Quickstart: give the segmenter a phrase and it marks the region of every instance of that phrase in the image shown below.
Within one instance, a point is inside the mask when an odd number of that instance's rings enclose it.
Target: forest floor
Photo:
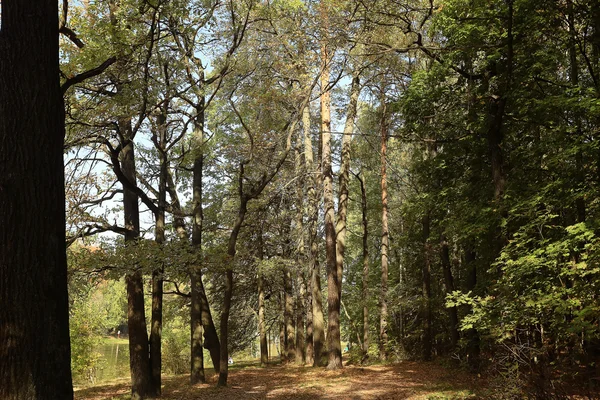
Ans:
[[[161,400],[196,400],[291,399],[299,400],[304,399],[345,399],[354,400],[373,399],[384,400],[409,399],[413,400],[422,399],[437,400],[486,399],[485,381],[473,375],[454,369],[449,369],[431,362],[406,362],[390,365],[356,366],[345,366],[342,370],[328,371],[323,368],[317,369],[292,365],[269,365],[261,368],[255,363],[237,364],[229,371],[229,386],[225,388],[215,388],[217,376],[211,373],[208,377],[206,384],[190,385],[188,375],[170,376],[163,377],[163,391]],[[130,388],[128,379],[112,383],[76,390],[74,400],[104,400],[108,399],[121,400],[129,399]]]

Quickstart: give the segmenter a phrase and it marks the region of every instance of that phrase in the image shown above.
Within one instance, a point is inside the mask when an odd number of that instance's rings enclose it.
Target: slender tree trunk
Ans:
[[[452,273],[449,251],[448,240],[443,234],[440,241],[441,249],[441,263],[443,271],[446,291],[446,294],[451,294],[454,290],[454,279]],[[448,311],[450,320],[450,335],[452,347],[456,348],[459,339],[458,322],[458,311],[456,306],[448,307]]]
[[[220,371],[219,375],[218,386],[226,386],[228,375],[228,323],[231,306],[231,302],[233,291],[233,274],[232,265],[236,252],[236,246],[238,237],[244,220],[246,215],[248,199],[243,193],[240,193],[240,204],[236,220],[229,238],[227,251],[228,261],[227,269],[225,275],[225,285],[223,305],[220,322]],[[240,181],[243,176],[243,166],[240,169]]]
[[[160,396],[161,392],[161,363],[162,365],[161,353],[162,319],[163,303],[163,280],[164,266],[161,259],[161,265],[155,269],[152,274],[152,295],[151,328],[149,343],[150,347],[150,360],[152,380],[152,396]],[[155,236],[155,240],[158,245],[162,246],[165,241],[165,215],[167,188],[168,168],[168,163],[166,151],[167,120],[168,104],[161,109],[161,113],[157,118],[157,126],[158,134],[153,137],[154,144],[159,154],[159,162],[160,166],[158,194],[158,212],[156,215]]]
[[[577,59],[576,29],[575,24],[575,20],[572,1],[568,0],[567,6],[569,29],[569,47],[570,69],[570,78],[571,84],[575,87],[579,86],[579,71]],[[583,170],[583,154],[579,145],[583,140],[582,136],[580,119],[576,116],[576,127],[575,140],[578,148],[575,155],[576,176],[575,177],[576,190],[580,192],[584,191],[585,181],[585,173]],[[577,222],[585,222],[586,216],[586,207],[584,195],[580,194],[575,201],[577,216]]]
[[[433,339],[432,334],[432,323],[431,300],[431,247],[429,239],[430,233],[430,214],[428,210],[423,217],[422,221],[423,235],[423,250],[424,258],[422,270],[422,277],[423,315],[423,358],[426,360],[430,360],[432,355],[432,343]]]
[[[258,284],[259,298],[259,302],[258,306],[259,310],[258,315],[259,332],[260,340],[260,362],[261,366],[267,365],[268,361],[268,350],[266,333],[265,312],[265,300],[264,281],[262,276],[259,272]]]
[[[294,304],[293,287],[292,274],[289,267],[286,267],[284,274],[284,314],[285,336],[286,334],[285,345],[286,361],[291,363],[295,361],[296,357],[294,321]]]
[[[387,137],[388,133],[387,114],[385,99],[382,99],[381,140],[381,185],[382,207],[382,225],[381,248],[381,284],[380,307],[380,322],[379,345],[379,357],[382,361],[387,359],[388,323],[387,297],[388,285],[388,266],[389,240],[388,217],[388,202],[387,179]]]
[[[209,350],[215,372],[220,372],[220,345],[202,280],[202,266],[201,262],[190,267],[191,287],[191,365],[190,380],[192,384],[205,381],[204,372],[203,347]],[[201,97],[196,108],[196,118],[194,122],[194,149],[195,153],[193,169],[193,194],[192,245],[196,250],[200,260],[202,260],[203,203],[204,127],[204,99]]]
[[[264,280],[262,272],[259,267],[258,274],[258,321],[260,344],[260,363],[262,367],[268,363],[268,355],[269,351],[268,347],[265,317],[265,299]],[[261,262],[264,258],[264,247],[262,227],[261,226],[258,236],[258,257]]]
[[[361,192],[361,201],[362,223],[363,228],[362,243],[363,272],[362,275],[362,292],[363,314],[363,348],[362,363],[364,363],[368,360],[369,342],[369,310],[368,306],[369,296],[369,260],[368,239],[367,194],[366,196],[365,178],[361,179],[359,175],[355,175],[359,181]]]
[[[305,339],[304,328],[305,330],[304,316],[306,311],[304,305],[305,305],[306,291],[305,276],[302,274],[297,277],[297,286],[298,288],[296,302],[296,363],[300,365],[304,365],[306,356],[305,343]]]
[[[63,153],[63,143],[65,131],[63,102],[59,85],[58,10],[56,1],[40,1],[33,5],[29,0],[2,1],[2,24],[0,38],[0,192],[0,337],[0,398],[4,400],[36,399],[41,400],[65,400],[73,398],[70,364],[67,282],[67,265],[65,247],[65,208]]]
[[[318,206],[319,198],[317,192],[317,188],[319,185],[319,172],[315,169],[313,150],[310,129],[310,111],[308,106],[303,109],[303,119],[304,151],[306,170],[310,173],[310,177],[307,181],[307,203],[309,251],[309,276],[311,280],[310,301],[312,310],[310,319],[307,318],[307,364],[317,366],[321,366],[321,358],[324,339],[324,320],[322,308],[322,304],[318,244],[318,233],[317,229],[318,217]]]
[[[304,237],[303,206],[303,188],[305,183],[304,174],[305,168],[303,167],[302,156],[299,147],[295,148],[295,172],[299,179],[299,183],[296,190],[295,203],[296,212],[295,215],[295,235],[298,239],[297,253],[297,265],[298,273],[296,283],[297,288],[295,301],[296,315],[296,363],[300,365],[304,365],[306,356],[305,340],[305,336],[304,332],[305,328],[304,316],[306,312],[305,304],[306,302],[306,274],[303,265],[306,259],[306,253]],[[303,134],[300,135],[299,142],[303,142]]]
[[[128,321],[130,364],[132,383],[132,399],[142,399],[152,394],[152,380],[149,353],[149,345],[144,306],[143,280],[141,272],[134,271],[127,274],[126,279],[128,306]],[[139,239],[139,210],[138,195],[124,186],[123,195],[125,226],[129,231],[125,235],[125,242],[131,244]],[[134,151],[134,145],[131,139],[133,135],[130,119],[125,118],[120,120],[118,125],[122,135],[128,142],[122,149],[120,155],[121,169],[126,178],[132,183],[136,184],[136,175]]]
[[[279,341],[280,361],[283,363],[287,362],[287,337],[285,333],[286,328],[285,317],[285,297],[282,293],[279,296]]]
[[[331,131],[330,108],[330,92],[326,89],[329,84],[329,69],[327,65],[329,57],[327,48],[324,44],[321,49],[324,67],[321,76],[321,87],[323,92],[321,96],[321,119],[322,153],[323,194],[325,213],[326,258],[328,282],[328,329],[327,334],[328,356],[328,369],[337,369],[342,367],[341,353],[340,312],[339,282],[336,261],[336,241],[335,218],[333,195],[333,173],[331,163]]]
[[[350,93],[350,99],[348,107],[342,142],[341,157],[341,165],[339,175],[339,183],[338,212],[336,228],[336,264],[338,279],[338,296],[341,303],[344,256],[346,245],[346,236],[347,230],[346,226],[348,203],[349,181],[351,155],[350,153],[354,122],[357,112],[357,105],[360,89],[360,80],[358,75],[355,75],[352,81]]]

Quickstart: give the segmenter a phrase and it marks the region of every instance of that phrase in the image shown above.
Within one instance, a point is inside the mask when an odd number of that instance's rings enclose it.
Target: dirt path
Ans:
[[[231,370],[229,378],[229,388],[215,388],[216,376],[211,375],[208,383],[194,386],[189,385],[187,376],[175,376],[163,378],[163,400],[252,399],[345,399],[352,400],[375,399],[415,399],[472,399],[483,398],[480,391],[483,383],[475,377],[465,373],[444,368],[433,363],[413,362],[403,362],[395,365],[360,367],[348,366],[339,371],[292,366],[270,366],[262,368],[255,366],[241,367]],[[79,390],[75,391],[75,400],[128,399],[129,384],[126,380],[118,383]]]

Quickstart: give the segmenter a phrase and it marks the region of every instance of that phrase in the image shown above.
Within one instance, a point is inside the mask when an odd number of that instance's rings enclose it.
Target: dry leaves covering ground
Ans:
[[[333,371],[305,367],[272,365],[263,368],[256,366],[238,367],[230,371],[228,388],[215,388],[217,376],[211,375],[206,384],[190,386],[187,376],[163,377],[163,400],[182,400],[287,399],[301,400],[306,399],[345,399],[352,400],[375,399],[381,400],[390,399],[479,399],[477,388],[483,385],[475,376],[447,369],[433,363],[413,362],[403,362],[395,365],[380,365],[364,367],[356,366],[346,366],[343,370]],[[124,380],[113,384],[77,390],[74,395],[76,400],[128,399],[129,382]]]

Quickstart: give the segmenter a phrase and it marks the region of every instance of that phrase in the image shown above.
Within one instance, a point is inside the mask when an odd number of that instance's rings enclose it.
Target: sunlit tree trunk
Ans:
[[[296,191],[295,202],[295,229],[298,242],[297,251],[297,264],[298,272],[296,280],[296,296],[295,300],[296,316],[296,363],[302,365],[305,363],[306,352],[305,333],[305,326],[304,317],[306,313],[306,271],[304,267],[306,259],[306,253],[304,235],[303,208],[303,204],[304,170],[301,152],[298,146],[295,149],[295,173],[299,180]],[[299,140],[300,144],[303,140],[303,134],[301,134]]]
[[[324,337],[324,320],[322,308],[322,304],[318,244],[318,206],[319,198],[317,192],[317,188],[319,185],[319,176],[320,172],[315,168],[313,148],[310,129],[310,111],[308,106],[303,109],[303,119],[304,153],[306,169],[309,174],[309,179],[307,179],[307,203],[306,208],[308,219],[308,240],[309,254],[308,271],[311,282],[310,294],[311,312],[310,318],[307,318],[307,348],[306,361],[308,365],[320,366]]]
[[[389,240],[388,217],[388,201],[387,178],[387,137],[388,133],[387,112],[385,98],[382,98],[381,133],[381,153],[380,157],[381,171],[382,221],[381,250],[381,280],[379,342],[379,356],[380,360],[387,360],[388,327],[388,315],[387,302],[388,280],[388,266]]]
[[[4,400],[36,399],[41,400],[65,400],[73,398],[70,365],[67,282],[67,267],[65,247],[65,211],[63,145],[65,131],[63,102],[59,85],[58,12],[56,1],[37,1],[12,0],[2,2],[2,22],[0,38],[0,307],[0,398]]]
[[[349,181],[351,156],[350,152],[354,123],[357,112],[357,105],[360,88],[360,81],[357,75],[353,77],[350,93],[350,97],[342,141],[341,164],[339,175],[339,183],[338,212],[336,228],[336,264],[338,279],[338,296],[341,302],[341,294],[343,275],[344,256],[346,245],[346,235],[347,231],[346,224],[348,204]]]
[[[260,364],[265,366],[268,362],[268,348],[265,315],[265,295],[264,280],[262,272],[259,268],[258,275],[258,321],[260,344]],[[261,262],[264,257],[263,233],[261,228],[259,233],[258,242],[258,257]]]

